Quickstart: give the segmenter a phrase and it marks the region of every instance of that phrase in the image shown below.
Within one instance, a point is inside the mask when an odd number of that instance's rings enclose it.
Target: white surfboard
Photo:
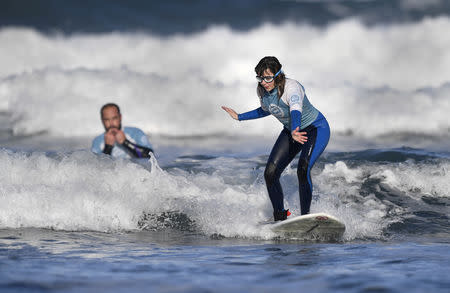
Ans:
[[[271,224],[271,230],[285,237],[290,238],[325,240],[337,240],[341,239],[345,230],[345,225],[335,217],[324,213],[315,213],[295,217],[282,221]]]

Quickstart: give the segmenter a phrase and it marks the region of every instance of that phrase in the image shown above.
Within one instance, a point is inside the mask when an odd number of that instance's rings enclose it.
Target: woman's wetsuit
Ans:
[[[327,121],[323,115],[310,104],[304,92],[303,86],[295,80],[290,79],[286,79],[285,90],[282,97],[278,98],[277,88],[269,92],[259,89],[258,92],[261,102],[261,107],[249,112],[243,113],[238,115],[238,120],[246,120],[264,117],[271,114],[275,116],[284,126],[272,150],[267,163],[264,175],[270,199],[273,206],[275,220],[285,220],[288,212],[284,210],[284,198],[282,188],[279,180],[282,172],[297,154],[301,153],[298,164],[297,175],[299,183],[299,187],[301,214],[309,214],[313,188],[310,173],[312,167],[327,145],[330,137],[330,129]],[[293,140],[291,132],[299,126],[300,132],[306,132],[307,140],[303,145]]]

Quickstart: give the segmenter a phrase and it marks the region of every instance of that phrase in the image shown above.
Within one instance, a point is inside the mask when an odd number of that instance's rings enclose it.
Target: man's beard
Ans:
[[[107,132],[111,129],[121,130],[121,125],[120,123],[118,127],[112,126],[106,129],[106,133]]]

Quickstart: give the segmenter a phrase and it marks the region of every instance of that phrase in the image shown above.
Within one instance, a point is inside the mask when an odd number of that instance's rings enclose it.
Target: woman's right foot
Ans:
[[[286,218],[292,214],[288,211],[290,210],[283,210],[281,211],[274,211],[273,216],[274,214],[274,221],[282,221],[288,219]]]

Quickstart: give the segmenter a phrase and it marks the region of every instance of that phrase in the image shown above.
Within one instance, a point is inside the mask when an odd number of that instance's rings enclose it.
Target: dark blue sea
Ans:
[[[5,0],[0,2],[0,292],[450,292],[450,51],[450,2],[445,0],[351,0],[109,1]],[[273,117],[243,122],[234,121],[219,107],[226,105],[241,113],[259,107],[253,68],[263,56],[277,55],[287,76],[301,82],[311,103],[326,116],[331,127],[331,141],[311,172],[314,188],[311,212],[324,212],[339,218],[347,227],[342,239],[336,241],[285,238],[260,224],[273,216],[264,181],[265,162],[282,127]],[[140,127],[149,137],[157,153],[150,161],[118,159],[90,153],[92,139],[104,131],[99,117],[99,108],[109,101],[121,105],[123,125]],[[300,214],[296,171],[297,159],[281,175],[286,205],[294,216]]]

